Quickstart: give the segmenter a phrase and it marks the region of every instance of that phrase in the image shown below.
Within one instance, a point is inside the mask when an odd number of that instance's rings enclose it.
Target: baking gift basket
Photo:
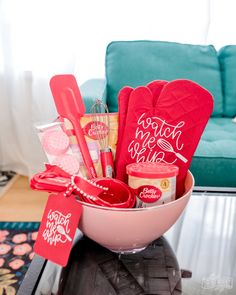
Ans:
[[[125,86],[120,90],[118,97],[118,113],[110,113],[107,105],[97,98],[90,110],[86,110],[75,77],[71,75],[55,75],[50,81],[51,92],[59,115],[56,121],[45,124],[37,124],[36,128],[41,145],[45,152],[48,162],[45,166],[45,170],[34,175],[31,180],[32,189],[47,191],[51,193],[44,213],[35,247],[37,253],[57,263],[66,265],[75,232],[77,227],[88,237],[111,251],[121,253],[136,253],[144,249],[153,241],[165,233],[177,220],[186,206],[193,190],[194,179],[189,169],[190,163],[213,108],[212,95],[199,85],[189,80],[162,81],[158,80],[136,88]]]

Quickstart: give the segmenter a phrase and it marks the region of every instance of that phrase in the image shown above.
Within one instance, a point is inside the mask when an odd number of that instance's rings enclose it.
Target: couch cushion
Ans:
[[[232,117],[236,115],[236,45],[230,45],[222,48],[219,52],[219,59],[221,68],[222,76],[222,84],[224,99],[224,107],[223,112],[225,116],[227,116]]]
[[[223,111],[222,101],[223,103],[219,65],[217,54],[213,46],[206,46],[182,44],[169,42],[151,41],[117,41],[109,44],[107,48],[106,57],[106,71],[108,103],[109,109],[113,112],[117,111],[117,95],[120,89],[127,85],[134,87],[147,84],[149,81],[161,79],[170,81],[176,79],[183,78],[192,80],[198,83],[210,91],[213,95],[215,100],[213,116],[221,116]]]
[[[236,123],[233,123],[231,118],[211,118],[208,123],[193,158],[190,169],[195,177],[196,185],[205,186],[223,186],[236,187]]]

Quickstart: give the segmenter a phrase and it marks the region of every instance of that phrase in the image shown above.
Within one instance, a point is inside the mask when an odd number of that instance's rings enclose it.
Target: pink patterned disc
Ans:
[[[59,166],[61,168],[70,174],[73,175],[78,173],[80,166],[79,162],[76,157],[70,154],[64,154],[66,155],[59,156],[56,158],[54,160],[52,164]]]
[[[58,156],[56,155],[61,155],[65,153],[68,150],[69,146],[69,139],[65,132],[64,132],[61,130],[48,130],[43,133],[42,138],[41,140],[44,151],[48,154]]]

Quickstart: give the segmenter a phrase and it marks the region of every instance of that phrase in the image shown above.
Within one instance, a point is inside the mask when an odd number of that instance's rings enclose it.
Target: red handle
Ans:
[[[90,155],[89,151],[84,135],[82,128],[80,124],[81,123],[73,122],[71,121],[77,140],[84,163],[85,167],[86,166],[88,174],[90,179],[92,178],[96,178],[97,177],[96,170],[95,170],[93,162]]]
[[[110,148],[106,148],[106,149],[101,150],[101,156],[100,154],[102,170],[103,174],[104,177],[108,177],[113,178],[114,176],[114,165],[112,156],[112,152]]]

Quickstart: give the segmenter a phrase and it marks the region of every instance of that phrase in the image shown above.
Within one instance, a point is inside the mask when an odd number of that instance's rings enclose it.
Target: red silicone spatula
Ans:
[[[80,118],[84,115],[85,111],[85,107],[82,99],[78,85],[74,76],[72,75],[56,75],[51,78],[50,82],[50,86],[51,90],[57,110],[57,111],[61,117],[66,118],[72,123],[83,160],[86,167],[89,178],[94,178],[97,176],[88,148],[80,122]]]

